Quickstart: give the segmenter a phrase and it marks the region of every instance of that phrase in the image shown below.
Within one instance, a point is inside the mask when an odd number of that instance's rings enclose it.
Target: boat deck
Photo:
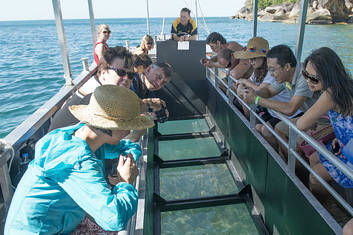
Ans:
[[[251,194],[248,187],[242,191],[240,189],[244,188],[237,175],[231,171],[229,151],[222,146],[218,139],[216,134],[205,118],[195,118],[197,119],[175,120],[166,122],[158,125],[153,134],[154,138],[154,147],[153,158],[149,158],[149,163],[153,165],[154,181],[147,190],[153,189],[153,213],[153,220],[145,216],[145,234],[149,234],[146,222],[154,228],[152,234],[231,234],[235,231],[239,234],[267,234],[263,230],[264,226],[259,218],[252,216],[251,209]]]

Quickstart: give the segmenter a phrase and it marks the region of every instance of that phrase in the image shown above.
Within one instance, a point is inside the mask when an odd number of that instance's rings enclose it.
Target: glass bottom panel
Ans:
[[[230,205],[203,208],[191,209],[177,211],[161,212],[161,234],[165,235],[168,234],[176,234],[191,235],[198,234],[207,235],[222,234],[227,235],[231,234],[244,235],[253,235],[260,234],[255,225],[245,204],[234,204]]]
[[[159,141],[159,151],[158,155],[161,159],[166,161],[169,160],[176,160],[189,159],[200,158],[215,157],[220,156],[221,152],[218,146],[213,137],[206,137],[208,138],[203,138],[183,139],[177,140]]]
[[[158,126],[158,132],[163,135],[178,134],[188,133],[203,132],[207,132],[209,131],[209,127],[205,119],[189,119],[187,120],[182,120],[168,121],[164,123],[159,123]]]
[[[160,169],[160,195],[167,200],[174,200],[196,198],[203,197],[224,195],[237,193],[238,189],[232,177],[230,172],[225,164],[206,164],[208,165],[167,168]]]

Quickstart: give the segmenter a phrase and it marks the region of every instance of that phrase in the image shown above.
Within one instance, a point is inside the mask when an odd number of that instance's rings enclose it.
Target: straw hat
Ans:
[[[234,57],[238,59],[246,59],[262,57],[266,57],[266,53],[268,52],[269,48],[269,46],[268,41],[261,37],[255,37],[251,39],[250,39],[248,43],[245,51],[237,51],[233,53]]]
[[[140,105],[139,100],[136,94],[130,90],[124,87],[120,87],[113,85],[104,85],[97,87],[92,95],[88,105],[73,105],[68,108],[74,116],[82,122],[94,127],[112,130],[138,130],[152,127],[154,124],[150,118],[140,113]]]

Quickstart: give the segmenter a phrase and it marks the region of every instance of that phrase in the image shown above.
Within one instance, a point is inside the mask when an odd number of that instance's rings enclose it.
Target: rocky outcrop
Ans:
[[[353,19],[353,0],[309,0],[309,4],[307,14],[306,23],[311,24],[327,24],[339,22],[343,22],[352,23]],[[280,21],[288,23],[296,23],[300,15],[300,3],[299,1],[296,3],[283,3],[279,5],[270,6],[258,11],[258,19],[262,21]],[[233,18],[252,20],[253,16],[251,6],[249,1],[246,1],[246,6],[241,9]]]

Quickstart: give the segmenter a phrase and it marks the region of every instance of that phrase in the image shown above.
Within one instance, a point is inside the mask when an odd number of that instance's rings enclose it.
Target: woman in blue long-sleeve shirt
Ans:
[[[153,122],[147,117],[140,114],[138,97],[127,88],[110,85],[105,85],[97,88],[92,96],[89,105],[70,106],[70,111],[82,122],[76,125],[55,130],[45,136],[37,142],[35,150],[35,158],[29,165],[15,192],[7,217],[5,227],[5,234],[67,234],[74,230],[87,213],[105,230],[116,231],[124,229],[130,217],[136,212],[138,196],[136,189],[131,185],[136,178],[138,171],[134,162],[140,156],[141,151],[138,145],[122,139],[132,130],[144,129],[153,126]],[[113,189],[109,188],[104,176],[104,158],[120,157],[117,171],[121,181]]]

